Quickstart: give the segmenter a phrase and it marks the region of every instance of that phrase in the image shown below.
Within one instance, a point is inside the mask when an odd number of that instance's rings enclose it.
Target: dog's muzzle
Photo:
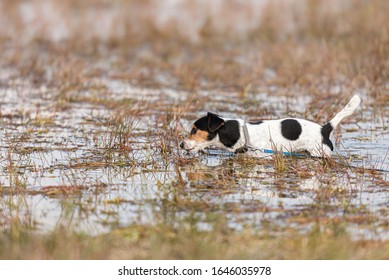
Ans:
[[[196,146],[193,146],[193,142],[192,144],[189,140],[189,142],[185,140],[183,141],[179,144],[180,148],[181,148],[188,152],[195,150]]]

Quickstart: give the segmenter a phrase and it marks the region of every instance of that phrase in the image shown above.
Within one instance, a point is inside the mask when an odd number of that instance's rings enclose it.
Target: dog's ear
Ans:
[[[218,130],[221,126],[225,124],[225,121],[222,119],[217,115],[213,113],[209,112],[208,112],[207,116],[208,120],[208,128],[210,132],[214,132]]]

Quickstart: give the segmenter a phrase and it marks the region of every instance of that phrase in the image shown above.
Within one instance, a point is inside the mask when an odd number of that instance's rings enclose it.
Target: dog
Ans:
[[[361,102],[360,97],[356,95],[351,98],[348,104],[327,123],[323,126],[308,120],[296,118],[286,118],[275,120],[263,120],[255,122],[246,122],[240,119],[223,118],[216,114],[209,112],[203,117],[194,122],[189,136],[180,143],[180,147],[190,153],[195,153],[209,147],[215,147],[235,153],[247,153],[253,156],[266,156],[270,153],[280,152],[285,154],[292,155],[299,152],[307,152],[313,157],[331,157],[334,146],[330,138],[331,134],[343,119],[353,114]]]

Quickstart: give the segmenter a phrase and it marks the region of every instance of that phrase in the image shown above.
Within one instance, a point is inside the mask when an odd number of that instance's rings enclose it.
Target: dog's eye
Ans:
[[[192,128],[192,129],[190,133],[191,135],[196,134],[197,130],[196,128]]]

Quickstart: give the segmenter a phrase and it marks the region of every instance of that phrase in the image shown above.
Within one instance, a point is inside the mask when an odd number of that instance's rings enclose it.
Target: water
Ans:
[[[94,94],[75,91],[76,101],[63,104],[53,88],[36,88],[27,81],[16,81],[0,89],[1,127],[0,151],[1,167],[0,174],[1,198],[0,225],[6,229],[10,220],[16,219],[35,228],[39,232],[48,232],[57,226],[65,226],[96,235],[129,224],[152,224],[162,220],[172,222],[179,217],[193,215],[197,216],[199,229],[209,230],[209,214],[224,215],[232,229],[240,230],[246,227],[261,228],[264,221],[273,223],[281,229],[294,228],[305,233],[318,219],[323,221],[335,217],[347,217],[347,229],[355,239],[388,239],[388,234],[384,229],[389,203],[388,179],[389,161],[388,147],[389,139],[387,106],[382,107],[382,115],[371,114],[371,104],[365,104],[355,117],[357,121],[347,122],[341,127],[335,158],[354,167],[341,170],[328,168],[319,173],[321,161],[310,159],[286,159],[288,169],[283,172],[278,171],[273,160],[248,161],[217,150],[208,155],[186,156],[176,145],[181,140],[168,133],[177,131],[178,138],[183,137],[191,122],[206,111],[202,109],[193,112],[194,119],[179,118],[180,112],[167,108],[185,106],[192,93],[170,89],[150,89],[135,87],[121,81],[104,79],[94,81],[108,90],[108,100],[135,100],[129,105],[112,109],[90,99]],[[297,98],[274,95],[272,88],[261,88],[246,97],[255,101],[254,109],[265,113],[266,117],[284,117],[287,111],[301,116],[313,98],[303,95]],[[206,98],[209,109],[218,108],[225,98],[223,115],[251,119],[255,118],[237,93],[199,91],[199,98]],[[135,112],[127,120],[131,126],[123,151],[119,149],[118,138],[112,138],[114,112],[127,107]],[[357,220],[364,216],[376,217],[368,224]],[[370,168],[365,172],[358,171],[357,167]],[[139,115],[135,115],[137,105],[141,109]]]

